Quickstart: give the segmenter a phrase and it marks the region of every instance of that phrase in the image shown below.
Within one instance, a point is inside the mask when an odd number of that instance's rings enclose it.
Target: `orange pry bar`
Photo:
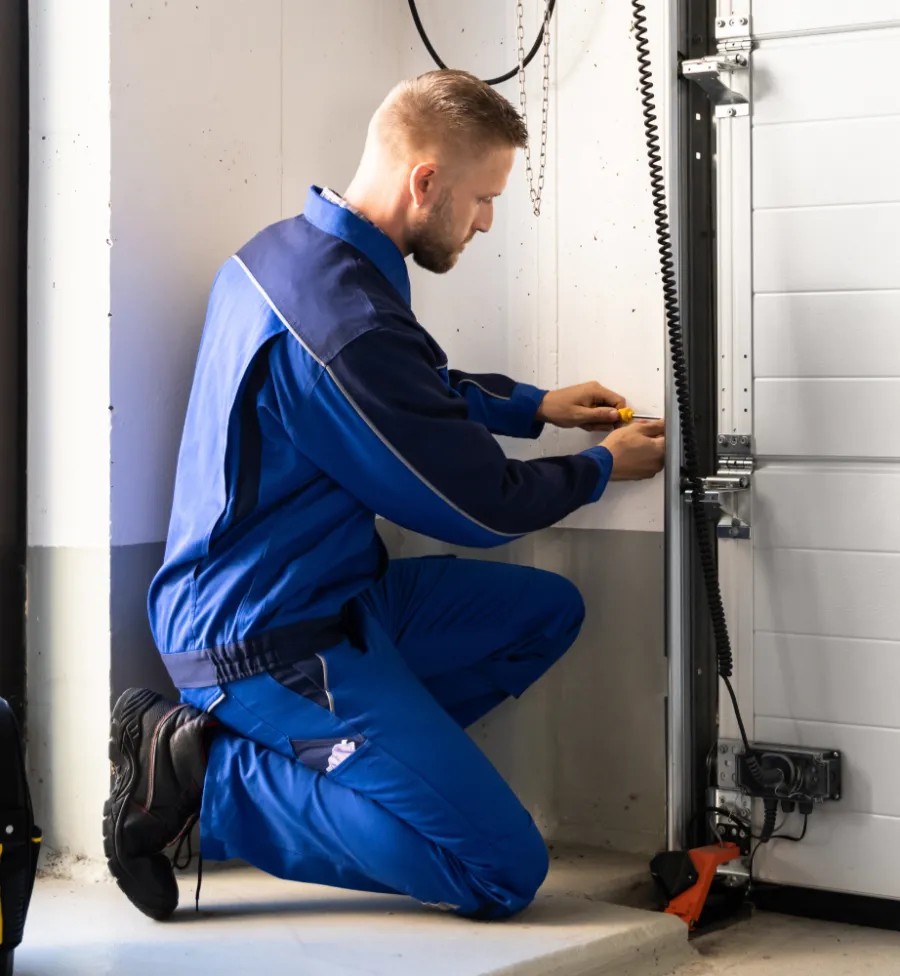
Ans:
[[[704,907],[718,867],[741,857],[741,851],[738,845],[731,843],[725,843],[693,849],[688,852],[699,879],[693,886],[671,900],[665,912],[678,916],[692,929],[696,926]]]

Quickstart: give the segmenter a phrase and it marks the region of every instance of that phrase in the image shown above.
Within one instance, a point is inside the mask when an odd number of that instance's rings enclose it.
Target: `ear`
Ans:
[[[432,198],[435,188],[435,177],[436,173],[435,166],[429,163],[419,163],[411,172],[409,186],[411,198],[415,207],[420,208]]]

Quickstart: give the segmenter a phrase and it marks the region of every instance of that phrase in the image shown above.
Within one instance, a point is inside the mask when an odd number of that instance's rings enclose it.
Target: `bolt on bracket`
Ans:
[[[717,40],[722,40],[748,37],[752,33],[751,20],[750,16],[731,16],[729,17],[720,17],[716,19],[715,30],[715,35]]]

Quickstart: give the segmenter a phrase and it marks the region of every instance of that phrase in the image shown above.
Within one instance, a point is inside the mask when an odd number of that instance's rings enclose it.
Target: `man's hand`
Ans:
[[[653,478],[663,469],[665,458],[665,423],[661,421],[638,422],[626,427],[616,430],[607,437],[603,444],[613,456],[614,464],[611,479],[615,481],[639,481]]]
[[[626,405],[625,398],[595,382],[590,382],[546,393],[537,414],[537,420],[562,428],[580,428],[590,431],[612,430],[619,422],[618,409]]]

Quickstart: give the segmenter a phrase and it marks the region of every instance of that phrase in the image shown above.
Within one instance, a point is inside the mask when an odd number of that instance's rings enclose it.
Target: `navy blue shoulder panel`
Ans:
[[[321,364],[328,365],[343,348],[365,332],[381,326],[384,320],[399,322],[418,333],[432,349],[438,365],[445,365],[446,358],[439,345],[417,322],[402,298],[369,257],[344,240],[318,228],[300,215],[272,225],[258,234],[239,251],[237,256],[289,328]]]
[[[300,215],[272,225],[257,235],[238,252],[237,257],[267,297],[277,313],[320,363],[327,364],[348,343],[377,324],[372,304],[360,282],[360,264],[366,260],[356,249],[342,240],[315,227]]]

